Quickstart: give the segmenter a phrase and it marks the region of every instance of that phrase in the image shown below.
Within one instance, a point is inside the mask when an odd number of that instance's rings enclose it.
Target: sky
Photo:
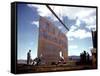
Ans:
[[[74,55],[80,55],[84,50],[88,52],[91,56],[91,51],[90,51],[93,46],[92,43],[91,33],[91,29],[95,29],[96,31],[96,8],[83,7],[79,7],[57,6],[50,6],[51,8],[64,23],[69,29],[69,31],[64,28],[63,26],[51,12],[45,5],[26,4],[17,4],[17,13],[18,21],[17,19],[18,27],[17,25],[18,31],[18,49],[18,59],[26,59],[27,57],[27,53],[31,48],[31,53],[32,59],[36,58],[37,57],[38,43],[39,27],[39,17],[42,16],[47,18],[55,24],[68,38],[68,54],[69,56]]]

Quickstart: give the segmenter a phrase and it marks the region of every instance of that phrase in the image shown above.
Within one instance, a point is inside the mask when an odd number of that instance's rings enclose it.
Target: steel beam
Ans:
[[[62,21],[56,14],[49,6],[49,5],[46,4],[46,6],[54,15],[61,23],[69,32],[69,29]]]

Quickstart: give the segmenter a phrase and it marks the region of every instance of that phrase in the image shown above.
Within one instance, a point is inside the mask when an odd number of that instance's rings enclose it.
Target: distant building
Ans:
[[[68,56],[68,40],[65,34],[61,32],[62,31],[57,28],[59,27],[57,27],[50,21],[46,18],[42,17],[40,17],[39,24],[39,35],[38,50],[38,58],[40,58],[41,62],[41,64],[45,64],[50,65],[48,64],[58,63],[61,58],[64,59],[64,62],[67,62]]]
[[[92,38],[93,44],[93,48],[97,48],[97,31],[92,31]]]
[[[92,31],[92,36],[93,48],[91,51],[92,55],[92,59],[93,67],[96,68],[97,66],[97,31]]]

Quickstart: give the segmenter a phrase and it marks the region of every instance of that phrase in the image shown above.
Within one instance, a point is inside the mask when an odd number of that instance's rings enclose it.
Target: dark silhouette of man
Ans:
[[[31,50],[29,50],[29,52],[27,54],[27,64],[30,64],[31,62]]]

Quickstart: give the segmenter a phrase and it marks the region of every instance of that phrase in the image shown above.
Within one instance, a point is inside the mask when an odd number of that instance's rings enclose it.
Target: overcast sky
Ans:
[[[45,5],[41,5],[27,4],[19,4],[17,5],[18,9],[17,11],[18,21],[18,59],[25,59],[28,57],[26,56],[29,49],[33,50],[32,51],[32,58],[35,58],[37,55],[38,41],[39,21],[39,17],[42,16],[47,18],[51,21],[68,37],[68,55],[80,55],[80,53],[84,50],[86,50],[90,55],[91,53],[90,49],[92,48],[91,29],[96,29],[96,9],[94,8],[80,7],[76,7],[60,6],[50,6],[52,9],[66,25],[69,29],[69,31],[65,29],[57,19]]]

